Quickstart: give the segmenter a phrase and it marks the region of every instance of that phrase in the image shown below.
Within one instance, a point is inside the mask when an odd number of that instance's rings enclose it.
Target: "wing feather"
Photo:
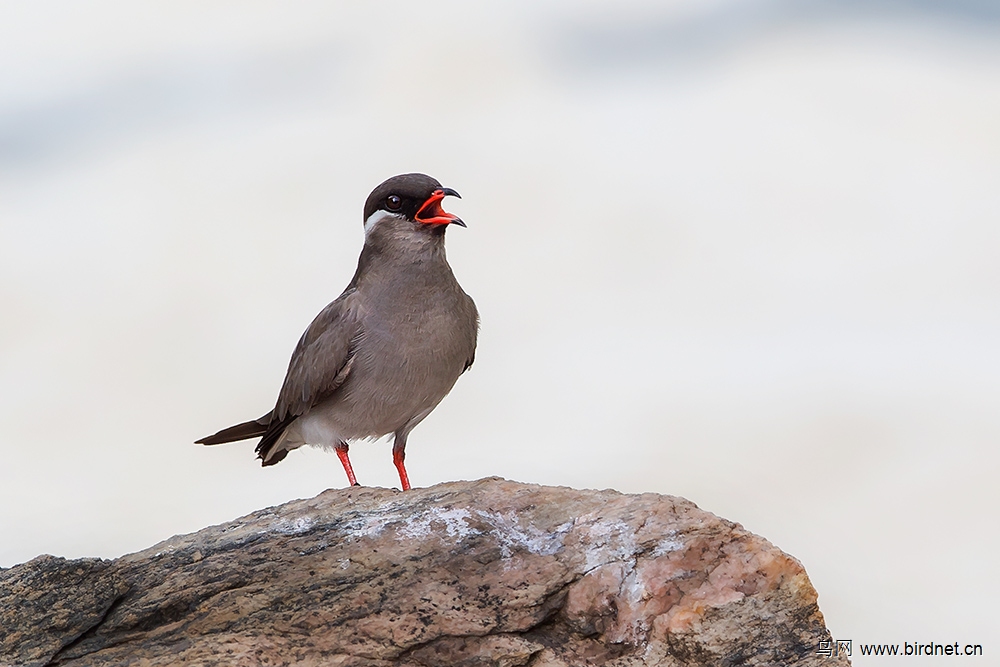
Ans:
[[[355,343],[360,334],[360,323],[356,309],[356,297],[353,289],[346,292],[320,312],[301,337],[291,357],[285,379],[272,415],[272,423],[280,423],[303,414],[318,403],[332,395],[343,383],[349,375],[353,361]]]

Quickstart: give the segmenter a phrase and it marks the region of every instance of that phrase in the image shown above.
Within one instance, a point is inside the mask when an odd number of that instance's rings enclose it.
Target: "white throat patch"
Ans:
[[[395,214],[384,210],[379,210],[371,214],[364,224],[365,235],[367,236],[375,226],[379,224],[383,220],[388,217],[399,217]]]

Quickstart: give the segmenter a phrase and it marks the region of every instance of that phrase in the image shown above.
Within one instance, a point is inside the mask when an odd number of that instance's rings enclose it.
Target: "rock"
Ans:
[[[166,541],[144,551],[111,561],[88,559],[72,561],[45,556],[0,572],[0,665],[188,665],[407,666],[531,666],[848,665],[847,658],[817,655],[818,642],[831,640],[803,565],[762,539],[679,498],[528,485],[495,479],[445,484],[404,493],[375,487],[333,490]]]

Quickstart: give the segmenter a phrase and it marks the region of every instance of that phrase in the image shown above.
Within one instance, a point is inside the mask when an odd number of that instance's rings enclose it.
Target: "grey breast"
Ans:
[[[436,406],[451,389],[474,355],[478,322],[478,316],[473,301],[459,286],[446,262],[436,266],[423,266],[419,272],[403,272],[404,279],[363,281],[358,286],[360,329],[355,342],[351,373],[332,400],[319,407],[339,428],[346,438],[377,437],[413,426]]]

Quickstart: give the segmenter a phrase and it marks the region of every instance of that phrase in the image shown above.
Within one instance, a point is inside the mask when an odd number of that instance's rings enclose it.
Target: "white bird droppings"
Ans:
[[[288,535],[302,534],[310,530],[316,523],[312,517],[306,516],[302,516],[291,520],[286,518],[281,519],[272,523],[268,528],[269,531]]]
[[[434,507],[408,520],[406,524],[399,532],[401,536],[411,538],[423,538],[429,536],[434,528],[434,524],[442,524],[448,537],[455,538],[460,541],[472,535],[478,535],[482,532],[470,526],[468,521],[471,516],[470,511],[463,509],[445,509]]]

